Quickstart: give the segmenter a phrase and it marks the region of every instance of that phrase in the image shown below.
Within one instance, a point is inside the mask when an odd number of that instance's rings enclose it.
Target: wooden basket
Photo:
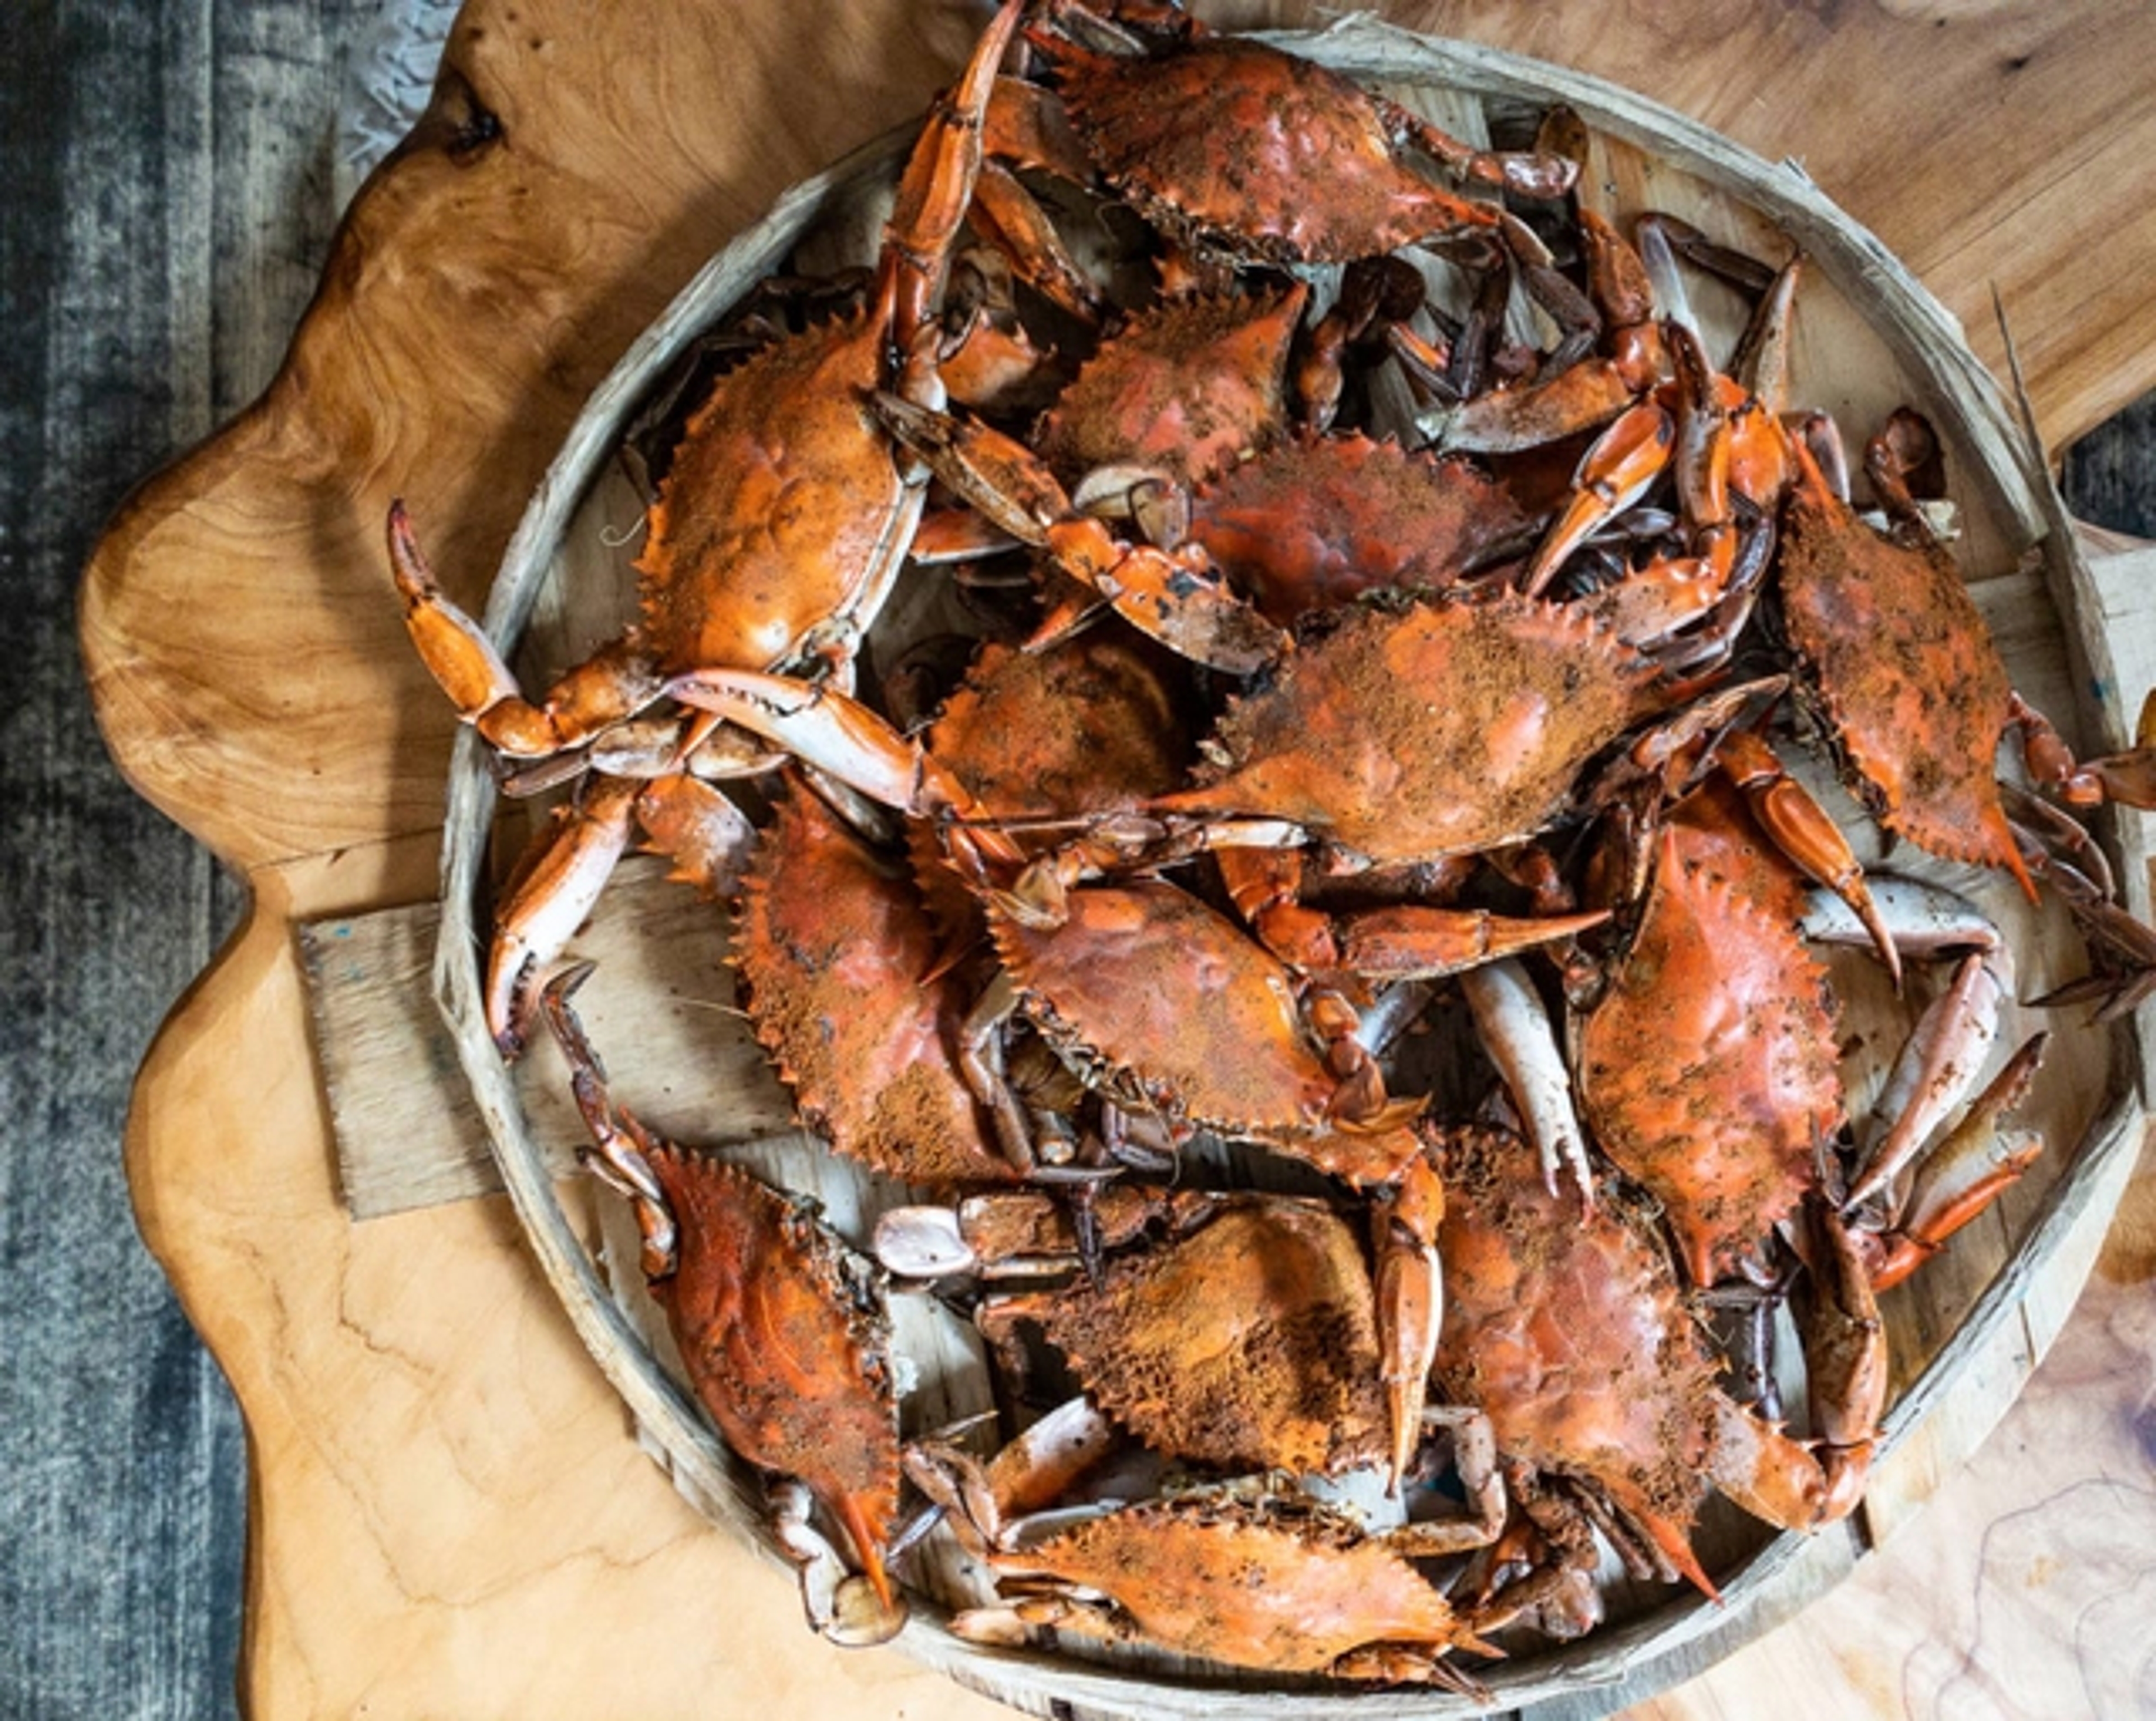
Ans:
[[[1599,81],[1497,52],[1423,38],[1362,18],[1282,44],[1387,90],[1471,141],[1486,141],[1491,120],[1563,101],[1583,115],[1594,139],[1583,193],[1613,217],[1666,209],[1744,250],[1779,256],[1792,241],[1812,260],[1799,299],[1794,393],[1860,435],[1907,401],[1941,430],[1964,530],[1958,554],[2021,690],[2074,731],[2077,690],[2106,679],[2102,637],[2078,632],[2085,581],[2044,473],[1949,317],[1886,252],[1789,166],[1761,161],[1684,118]],[[2035,1358],[2001,1374],[1993,1364],[2018,1298],[2038,1283],[2064,1307],[2080,1283],[2124,1149],[2138,1139],[2140,1050],[2128,1030],[2061,1035],[2026,1113],[2046,1128],[2052,1150],[2005,1203],[1887,1302],[1897,1379],[1872,1497],[1857,1519],[1808,1539],[1716,1519],[1702,1528],[1702,1548],[1724,1592],[1720,1607],[1686,1590],[1617,1598],[1632,1611],[1576,1645],[1494,1664],[1483,1674],[1501,1710],[1570,1697],[1591,1711],[1596,1691],[1627,1679],[1626,1697],[1684,1676],[1789,1613],[1835,1579],[1987,1430]],[[622,530],[637,507],[607,470],[624,428],[689,342],[813,234],[834,224],[873,242],[875,208],[909,141],[897,137],[800,186],[708,264],[593,393],[511,541],[486,611],[489,629],[557,668],[619,625],[629,598]],[[681,1487],[722,1524],[765,1545],[758,1492],[678,1386],[634,1309],[641,1286],[611,1288],[555,1181],[565,1141],[537,1139],[485,1028],[480,1000],[488,859],[498,814],[483,748],[467,733],[452,766],[436,989],[531,1247],[573,1324]],[[1481,1713],[1472,1702],[1430,1693],[1261,1684],[1146,1655],[1105,1664],[1054,1653],[984,1652],[952,1637],[932,1608],[917,1606],[901,1646],[960,1682],[1034,1712],[1146,1717],[1278,1715],[1315,1707],[1368,1716]],[[2025,996],[2081,972],[2080,945],[2061,911],[2030,912],[2010,884],[1927,864],[1996,914],[2017,950]],[[596,928],[611,948],[593,991],[593,1031],[605,1050],[650,1009],[680,1013],[680,1000],[638,999],[659,958],[619,924]],[[624,1094],[665,1128],[698,1115],[747,1121],[701,1131],[706,1141],[767,1130],[775,1107],[768,1085],[675,1088],[651,1105],[621,1059]],[[811,1188],[845,1230],[889,1198],[795,1136],[745,1149],[763,1170]],[[978,1394],[963,1344],[934,1337],[937,1359],[909,1423],[932,1425]],[[699,1028],[739,1049],[744,1035],[723,1016],[722,928],[709,930],[714,989]],[[1702,302],[1711,341],[1731,335],[1735,307]],[[1851,1005],[1882,1032],[1897,1006],[1876,997]]]

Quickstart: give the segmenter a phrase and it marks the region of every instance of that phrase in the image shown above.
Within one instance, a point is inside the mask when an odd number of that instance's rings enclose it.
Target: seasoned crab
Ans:
[[[1989,632],[1948,551],[1933,538],[1909,497],[1892,443],[1883,435],[1867,444],[1866,471],[1901,530],[1888,537],[1866,525],[1828,483],[1808,446],[1797,448],[1797,479],[1787,499],[1777,577],[1787,633],[1855,787],[1883,826],[1944,858],[2009,869],[2034,900],[2034,889],[2000,799],[1994,763],[2000,740],[2015,720],[2014,692]]]
[[[668,678],[705,666],[843,668],[899,573],[926,489],[895,451],[865,397],[883,387],[927,404],[940,403],[931,305],[976,180],[981,118],[1023,3],[1009,0],[981,39],[960,81],[933,112],[906,167],[870,305],[778,341],[722,377],[693,416],[650,512],[647,540],[638,560],[642,613],[629,632],[565,674],[536,703],[527,699],[482,630],[444,597],[423,559],[400,504],[390,510],[389,551],[415,646],[461,714],[508,760],[539,761],[594,745],[608,773],[635,778],[675,776],[710,726],[665,723],[639,731],[628,722],[661,700]],[[521,1045],[537,973],[585,916],[646,804],[643,791],[600,785],[568,819],[542,834],[531,889],[506,901],[488,983],[489,1025],[506,1052]],[[663,839],[666,827],[646,818],[645,833]],[[586,814],[596,797],[606,818]]]
[[[1099,816],[1125,811],[1184,780],[1193,753],[1189,691],[1177,659],[1126,633],[1096,630],[1044,650],[1029,653],[993,643],[983,648],[925,734],[926,752],[970,793],[981,817],[1031,840],[1053,843]],[[936,830],[919,823],[909,833],[917,873],[956,942],[978,936],[978,908],[972,891],[953,874]]]
[[[1015,1452],[986,1466],[945,1442],[921,1442],[906,1450],[906,1473],[938,1504],[1012,1600],[957,1615],[953,1631],[978,1642],[1019,1645],[1042,1626],[1114,1642],[1137,1640],[1228,1665],[1277,1672],[1321,1672],[1341,1678],[1439,1683],[1466,1693],[1480,1689],[1445,1659],[1454,1647],[1489,1652],[1407,1557],[1450,1544],[1450,1525],[1410,1526],[1394,1539],[1368,1534],[1347,1514],[1294,1493],[1201,1493],[1029,1521],[1014,1510],[1047,1503],[1105,1447],[1101,1431],[1048,1426],[1092,1417],[1081,1399],[1019,1438]]]
[[[576,970],[549,984],[543,1005],[572,1067],[578,1103],[594,1140],[586,1163],[633,1202],[644,1241],[642,1268],[665,1312],[696,1394],[735,1453],[759,1469],[802,1482],[844,1531],[877,1602],[864,1628],[860,1611],[817,1624],[880,1642],[903,1625],[906,1610],[892,1589],[884,1558],[898,1509],[901,1457],[897,1396],[880,1274],[798,1201],[741,1170],[687,1152],[654,1136],[608,1095],[603,1073],[567,1000],[581,976]],[[795,1524],[786,1539],[797,1547],[803,1532]]]
[[[744,1011],[807,1124],[839,1153],[907,1181],[935,1185],[1006,1180],[1022,1169],[1007,1158],[960,1063],[968,996],[952,976],[939,972],[937,933],[911,878],[889,864],[798,779],[781,800],[745,878],[733,950]]]
[[[1502,486],[1464,460],[1409,453],[1394,443],[1355,435],[1320,438],[1305,434],[1289,439],[1233,464],[1200,488],[1191,501],[1188,535],[1270,621],[1286,627],[1312,610],[1333,607],[1368,592],[1396,588],[1441,589],[1471,570],[1518,549],[1527,520]]]
[[[1455,1197],[1439,1233],[1449,1293],[1434,1381],[1441,1397],[1482,1410],[1491,1422],[1500,1456],[1588,1500],[1629,1560],[1715,1592],[1689,1544],[1689,1529],[1709,1488],[1717,1488],[1755,1515],[1782,1527],[1808,1528],[1856,1502],[1840,1479],[1868,1453],[1885,1386],[1883,1342],[1863,1278],[1832,1247],[1821,1253],[1829,1292],[1809,1356],[1817,1453],[1753,1416],[1716,1386],[1717,1369],[1663,1249],[1635,1203],[1607,1189],[1590,1210],[1547,1188],[1533,1152],[1508,1130],[1450,1129],[1434,1145]],[[1478,1611],[1476,1620],[1492,1630],[1527,1597],[1519,1595]],[[1822,1212],[1821,1227],[1840,1237],[1839,1225]]]
[[[1214,34],[1175,4],[1123,3],[1091,8],[1073,0],[1055,0],[1027,38],[1046,61],[1072,129],[1106,182],[1177,243],[1202,252],[1277,262],[1345,261],[1380,254],[1414,242],[1495,231],[1500,220],[1496,202],[1475,202],[1440,185],[1410,161],[1417,151],[1467,182],[1546,198],[1563,193],[1577,169],[1558,158],[1476,151],[1338,74],[1261,43]],[[1005,86],[999,105],[1022,100],[1024,86]]]
[[[1096,1278],[1078,1278],[1079,1239],[1045,1200],[1017,1194],[971,1197],[963,1217],[948,1209],[900,1210],[879,1223],[877,1255],[889,1270],[905,1273],[928,1260],[940,1271],[1009,1272],[999,1250],[1014,1246],[1034,1274],[1060,1267],[1063,1281],[1047,1289],[992,1293],[976,1318],[989,1334],[1014,1341],[1019,1323],[1034,1324],[1067,1360],[1093,1402],[1157,1452],[1229,1470],[1326,1473],[1377,1462],[1389,1448],[1383,1376],[1418,1360],[1383,1367],[1369,1268],[1354,1226],[1327,1204],[1286,1196],[1104,1190],[1112,1249]],[[1156,1242],[1130,1222],[1147,1210],[1165,1235]]]
[[[1572,1050],[1582,1113],[1604,1153],[1663,1202],[1691,1283],[1703,1288],[1735,1272],[1759,1275],[1757,1251],[1820,1180],[1822,1145],[1837,1138],[1844,1119],[1835,1001],[1825,968],[1805,947],[1799,924],[1817,908],[1803,875],[1775,849],[1727,781],[1711,777],[1674,810],[1654,840],[1651,884],[1605,990],[1583,1006]],[[1820,926],[1829,935],[1871,940],[1882,924],[1930,913],[1937,922],[1925,939],[1913,923],[1902,936],[1910,949],[1967,951],[1953,983],[1926,1012],[1911,1038],[1906,1089],[1888,1102],[1894,1118],[1849,1192],[1851,1201],[1868,1199],[1899,1172],[1973,1086],[1995,1032],[2007,982],[1995,966],[1996,933],[1958,903],[1940,909],[1902,888],[1887,894],[1871,925]]]
[[[1233,704],[1207,748],[1220,762],[1200,786],[1155,800],[1152,809],[1163,814],[1286,822],[1348,864],[1424,861],[1492,849],[1537,834],[1567,812],[1585,765],[1631,725],[1656,713],[1669,697],[1650,662],[1591,622],[1562,608],[1502,593],[1484,600],[1446,599],[1353,607],[1284,663],[1270,684]]]
[[[1404,1464],[1419,1416],[1421,1376],[1440,1299],[1430,1237],[1444,1199],[1401,1118],[1416,1108],[1386,1103],[1369,1054],[1354,1042],[1355,1013],[1333,994],[1299,1004],[1301,990],[1285,965],[1219,913],[1166,881],[1135,880],[1119,887],[1084,887],[1065,892],[1052,925],[1045,925],[1008,896],[994,899],[989,920],[1012,1001],[1120,1104],[1163,1116],[1175,1129],[1206,1129],[1226,1139],[1252,1141],[1386,1197],[1378,1241],[1380,1334],[1392,1402],[1395,1475]]]
[[[1042,420],[1033,441],[1034,450],[1066,485],[1075,485],[1099,467],[1141,466],[1169,484],[1188,485],[1217,471],[1238,454],[1269,439],[1288,422],[1288,356],[1308,297],[1306,288],[1297,283],[1284,290],[1245,296],[1193,295],[1168,299],[1134,315],[1083,366]]]
[[[1725,863],[1722,843],[1750,822],[1718,786],[1697,794],[1664,827],[1648,902],[1606,991],[1578,1023],[1573,1058],[1581,1108],[1593,1135],[1614,1162],[1663,1200],[1693,1283],[1712,1284],[1763,1241],[1810,1186],[1816,1143],[1834,1135],[1842,1120],[1835,1015],[1825,970],[1795,934],[1804,887],[1800,875],[1763,854]]]

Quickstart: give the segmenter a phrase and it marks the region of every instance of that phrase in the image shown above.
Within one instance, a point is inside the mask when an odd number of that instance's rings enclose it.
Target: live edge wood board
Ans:
[[[293,926],[430,895],[450,724],[405,648],[379,556],[388,497],[408,497],[459,600],[476,605],[519,509],[593,382],[709,254],[792,184],[916,111],[963,55],[978,18],[968,7],[861,3],[810,23],[776,3],[625,9],[476,2],[465,10],[430,117],[356,203],[285,368],[264,399],[190,459],[145,485],[115,521],[87,573],[84,645],[105,734],[131,780],[247,878],[254,907],[234,944],[176,1009],[141,1072],[127,1146],[140,1221],[246,1411],[254,1468],[244,1693],[254,1714],[690,1713],[995,1713],[891,1655],[839,1656],[803,1639],[789,1584],[686,1510],[644,1455],[530,1266],[504,1206],[470,1201],[354,1225],[337,1200],[325,1102],[308,1044]],[[2156,54],[2156,16],[2122,6],[1834,13],[1695,6],[1647,23],[1526,6],[1386,8],[1394,21],[1583,67],[1672,104],[1769,156],[1794,155],[1964,319],[1982,357],[1999,359],[1989,291],[2000,289],[2046,439],[2061,443],[2156,383],[2156,310],[2143,293],[2156,234],[2102,212],[2146,207],[2156,118],[2138,99]],[[1229,7],[1210,14],[1233,24],[1303,22],[1302,8]],[[2013,1347],[2041,1347],[2060,1313],[2037,1309]]]

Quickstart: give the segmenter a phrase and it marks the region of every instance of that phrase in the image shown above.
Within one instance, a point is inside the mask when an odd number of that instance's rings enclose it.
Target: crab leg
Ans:
[[[983,163],[975,187],[972,220],[996,249],[1024,269],[1026,279],[1046,297],[1075,320],[1089,326],[1098,325],[1105,306],[1101,293],[1077,263],[1045,213],[1009,169],[992,159]]]
[[[1099,519],[1080,512],[1045,464],[1023,444],[977,421],[954,417],[882,392],[870,404],[890,433],[927,462],[937,478],[1008,535],[1050,554],[1064,571],[1100,592],[1125,618],[1184,656],[1230,674],[1248,674],[1277,658],[1287,648],[1287,638],[1232,593],[1202,552],[1192,546],[1173,551],[1118,540]]]
[[[1979,951],[1964,957],[1949,988],[1923,1013],[1899,1058],[1874,1114],[1892,1115],[1893,1124],[1872,1149],[1851,1187],[1845,1205],[1853,1209],[1885,1191],[1973,1086],[1997,1033],[2009,986],[1995,952]]]
[[[1584,1134],[1573,1104],[1571,1083],[1553,1028],[1538,992],[1518,961],[1508,959],[1464,972],[1460,978],[1483,1045],[1496,1064],[1537,1151],[1546,1189],[1556,1196],[1561,1175],[1568,1175],[1579,1190],[1586,1211],[1594,1210],[1594,1193]]]
[[[1617,417],[1669,375],[1669,361],[1656,315],[1654,289],[1639,255],[1596,212],[1579,210],[1580,235],[1587,259],[1589,296],[1605,333],[1606,354],[1573,363],[1524,388],[1485,392],[1466,402],[1444,428],[1442,440],[1448,448],[1488,453],[1517,453],[1591,429]]]
[[[754,834],[746,817],[725,795],[696,780],[677,774],[644,783],[599,774],[589,777],[576,802],[559,812],[552,834],[527,853],[498,908],[484,991],[486,1022],[498,1047],[506,1058],[522,1051],[535,1009],[536,985],[587,919],[636,829],[642,829],[650,846],[675,860],[674,877],[696,884],[715,896],[730,895]]]
[[[1574,494],[1521,577],[1520,587],[1527,596],[1539,595],[1562,564],[1592,532],[1641,499],[1669,464],[1676,448],[1677,421],[1663,406],[1650,399],[1624,411],[1584,455],[1574,479]]]
[[[1389,1196],[1373,1208],[1376,1314],[1383,1386],[1387,1396],[1392,1437],[1387,1493],[1396,1495],[1425,1422],[1424,1403],[1443,1319],[1443,1276],[1436,1242],[1445,1206],[1442,1183],[1425,1154],[1409,1165]]]
[[[1508,917],[1479,909],[1410,904],[1332,914],[1309,909],[1296,900],[1303,858],[1296,851],[1222,847],[1215,855],[1232,901],[1262,940],[1283,960],[1305,972],[1344,971],[1373,981],[1440,978],[1542,945],[1577,936],[1606,921],[1608,911],[1529,918]]]
[[[470,723],[500,752],[515,758],[542,758],[579,745],[654,702],[664,687],[651,662],[620,640],[567,673],[536,705],[525,698],[513,674],[480,626],[445,596],[420,548],[402,499],[390,504],[387,528],[389,559],[398,591],[404,600],[406,626],[419,656],[465,721]]]
[[[1824,1491],[1820,1504],[1821,1522],[1845,1518],[1861,1498],[1888,1388],[1888,1348],[1871,1282],[1856,1243],[1842,1219],[1822,1203],[1812,1213],[1820,1244],[1811,1259],[1812,1289],[1804,1336],[1808,1394]]]
[[[695,671],[668,682],[665,692],[696,709],[711,711],[767,739],[862,793],[910,816],[982,820],[985,812],[957,778],[870,709],[826,685],[747,670],[713,668]],[[1023,857],[1009,839],[983,822],[969,827],[968,841],[984,855],[1015,864]]]
[[[915,339],[933,325],[931,310],[943,277],[949,249],[973,198],[983,155],[983,118],[996,85],[997,72],[1024,9],[1024,0],[1006,0],[979,39],[958,81],[940,97],[908,161],[885,233],[877,293],[878,309],[906,379],[901,388],[909,397],[940,401],[942,392],[919,376]]]
[[[1715,763],[1743,794],[1753,815],[1786,858],[1845,903],[1869,934],[1898,992],[1902,983],[1901,960],[1895,938],[1872,895],[1861,865],[1841,831],[1808,790],[1788,774],[1773,750],[1754,730],[1738,730],[1727,733],[1715,746]]]
[[[2048,1036],[2040,1032],[2024,1043],[1941,1144],[1919,1160],[1907,1201],[1897,1222],[1885,1233],[1857,1232],[1866,1251],[1873,1290],[1890,1289],[1940,1250],[1953,1234],[1977,1216],[2020,1176],[2044,1150],[2044,1139],[2031,1132],[2005,1129],[2004,1119],[2025,1098],[2043,1054]]]

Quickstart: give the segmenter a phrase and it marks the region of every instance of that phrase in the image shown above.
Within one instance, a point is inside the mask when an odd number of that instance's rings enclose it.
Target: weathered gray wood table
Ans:
[[[213,429],[265,384],[315,282],[333,221],[330,134],[341,44],[372,8],[367,0],[206,0],[192,7],[28,0],[0,20],[0,96],[10,180],[0,243],[4,497],[0,571],[11,684],[0,770],[8,889],[0,953],[0,1318],[7,1340],[0,1423],[0,1713],[11,1716],[203,1716],[229,1712],[238,1642],[245,1456],[231,1402],[134,1233],[116,1147],[128,1081],[159,1021],[235,919],[239,897],[199,849],[126,789],[104,759],[82,692],[70,622],[76,578],[97,529],[131,483]],[[2130,531],[2156,532],[2156,412],[2145,406],[2079,448],[2068,464],[2069,493],[2083,515]]]

